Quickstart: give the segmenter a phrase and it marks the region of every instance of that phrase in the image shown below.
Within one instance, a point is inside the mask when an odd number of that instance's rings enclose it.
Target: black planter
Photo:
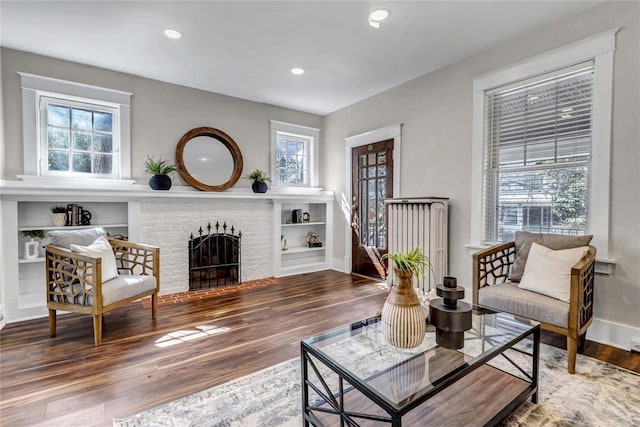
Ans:
[[[268,185],[263,181],[257,181],[252,184],[252,189],[254,193],[266,193],[268,189]]]
[[[149,186],[154,190],[168,190],[172,187],[172,182],[170,176],[166,175],[155,175],[149,179]]]

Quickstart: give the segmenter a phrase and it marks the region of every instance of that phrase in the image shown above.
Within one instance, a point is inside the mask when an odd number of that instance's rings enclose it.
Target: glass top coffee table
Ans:
[[[400,349],[388,344],[383,336],[380,318],[375,317],[308,338],[301,342],[303,416],[305,425],[328,426],[366,426],[383,425],[402,426],[450,425],[454,426],[497,425],[529,398],[537,404],[540,330],[538,323],[480,307],[473,306],[472,328],[465,332],[464,347],[456,350],[441,347],[436,344],[435,329],[429,325],[423,343],[415,349]]]

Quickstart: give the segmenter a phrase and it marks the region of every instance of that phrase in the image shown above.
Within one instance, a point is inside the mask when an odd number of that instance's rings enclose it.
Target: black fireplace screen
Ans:
[[[208,223],[206,234],[200,226],[198,238],[192,233],[189,240],[189,289],[194,290],[219,287],[240,283],[241,279],[240,263],[241,255],[241,240],[242,234],[239,230],[236,236],[233,225],[230,229],[231,234],[227,234],[227,226],[226,221],[222,226],[222,232],[220,232],[220,225],[216,221],[215,228],[215,233],[211,233],[212,225]]]

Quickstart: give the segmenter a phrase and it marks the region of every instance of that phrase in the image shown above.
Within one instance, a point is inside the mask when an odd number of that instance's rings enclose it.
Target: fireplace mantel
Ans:
[[[222,192],[203,192],[188,186],[175,186],[167,191],[149,189],[148,185],[136,184],[104,185],[94,184],[80,188],[73,186],[56,183],[50,186],[22,181],[6,181],[0,181],[0,196],[2,200],[25,201],[56,201],[63,200],[86,201],[114,201],[123,202],[134,201],[138,202],[151,201],[178,202],[191,200],[232,199],[263,200],[295,200],[303,198],[320,201],[329,201],[333,199],[333,192],[315,188],[290,188],[284,189],[272,188],[266,193],[254,193],[249,189],[235,188]]]

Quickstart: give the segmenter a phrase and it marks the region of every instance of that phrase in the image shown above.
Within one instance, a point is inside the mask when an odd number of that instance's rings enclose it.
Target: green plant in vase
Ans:
[[[65,206],[57,205],[50,208],[52,215],[52,222],[54,226],[65,226],[67,218],[67,209]]]
[[[425,270],[429,270],[433,274],[433,269],[430,260],[423,252],[421,247],[419,246],[410,251],[405,253],[404,252],[388,253],[383,255],[383,258],[390,259],[397,269],[410,272],[412,276],[416,276],[417,280],[425,276]]]
[[[255,169],[254,171],[244,177],[246,179],[252,181],[252,189],[254,193],[264,193],[268,190],[268,186],[266,182],[271,182],[271,180],[268,176],[266,172],[259,169]]]
[[[419,346],[423,342],[426,329],[426,317],[412,283],[412,277],[420,278],[425,276],[425,270],[433,271],[429,258],[422,252],[422,248],[419,246],[407,252],[388,253],[382,256],[393,261],[393,283],[382,310],[381,318],[383,329],[383,334],[390,344],[402,348],[411,348]]]
[[[43,230],[25,230],[27,231],[22,231],[22,235],[31,239],[36,239],[41,240],[45,238],[45,235]]]
[[[178,167],[174,164],[160,157],[156,160],[155,156],[147,156],[147,159],[144,164],[146,173],[153,175],[150,179],[149,182],[150,187],[155,190],[170,190],[172,183],[170,175],[178,170]]]

